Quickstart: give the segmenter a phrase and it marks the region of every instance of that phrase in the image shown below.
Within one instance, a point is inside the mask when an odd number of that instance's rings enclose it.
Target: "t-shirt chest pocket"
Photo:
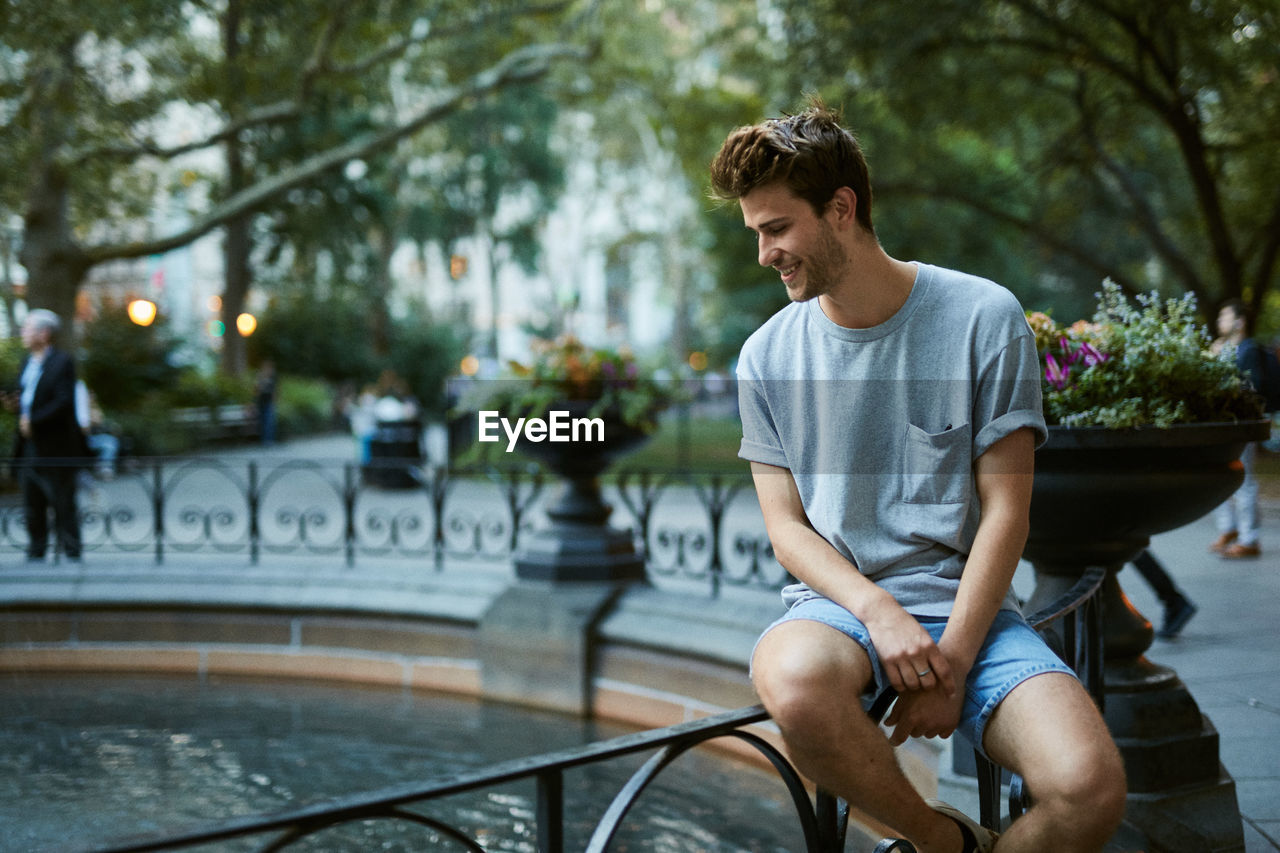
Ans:
[[[952,427],[950,424],[943,432],[930,433],[912,424],[907,424],[902,466],[902,482],[901,501],[908,503],[960,503],[966,500],[970,476],[971,426],[967,423]]]

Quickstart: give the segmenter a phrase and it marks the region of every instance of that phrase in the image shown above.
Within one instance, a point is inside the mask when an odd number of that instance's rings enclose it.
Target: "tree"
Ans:
[[[1006,240],[1018,233],[1040,250],[1038,264],[1091,289],[1106,275],[1132,290],[1163,288],[1194,293],[1203,306],[1228,297],[1245,297],[1254,315],[1275,283],[1280,242],[1280,187],[1269,177],[1280,157],[1280,85],[1280,7],[1272,0],[1237,3],[1091,0],[1069,3],[1052,0],[930,0],[905,6],[874,3],[784,0],[793,83],[844,104],[874,157],[877,193],[900,207],[916,198],[938,217],[957,207],[973,218],[963,233],[981,242],[983,221]]]
[[[22,211],[24,226],[20,260],[28,272],[28,303],[72,318],[78,289],[88,269],[107,260],[143,257],[180,247],[213,230],[236,222],[273,200],[350,161],[382,151],[509,85],[541,79],[558,61],[587,59],[591,50],[581,40],[584,19],[570,3],[484,3],[392,1],[352,10],[350,3],[309,0],[270,4],[282,25],[263,30],[263,52],[245,60],[231,47],[241,36],[219,16],[242,8],[240,2],[172,4],[164,0],[124,0],[109,5],[52,0],[43,3],[5,4],[0,13],[0,146],[5,184],[0,190],[0,208]],[[280,169],[270,162],[247,163],[243,174],[211,189],[180,232],[156,235],[139,223],[151,203],[157,171],[224,146],[230,159],[248,153],[234,143],[255,134],[307,134],[307,124],[328,98],[362,92],[371,126],[362,133],[312,149],[305,158]],[[173,139],[174,115],[185,116],[188,139]],[[243,3],[262,26],[265,3]],[[209,35],[220,21],[225,42]],[[241,96],[233,109],[231,87]]]
[[[660,4],[608,5],[601,62],[594,64],[591,84],[578,103],[595,116],[593,143],[606,181],[601,188],[615,194],[614,205],[629,230],[619,247],[652,244],[660,261],[663,281],[675,312],[669,352],[679,364],[692,349],[711,349],[720,364],[736,353],[746,335],[787,299],[775,280],[757,265],[751,239],[735,210],[722,210],[708,199],[707,166],[730,127],[758,120],[781,85],[775,46],[761,30],[757,5],[727,0],[668,0]]]
[[[498,271],[503,264],[512,260],[529,273],[535,269],[540,249],[539,225],[552,208],[565,181],[563,158],[552,145],[559,109],[554,102],[530,87],[512,87],[468,114],[441,123],[442,149],[450,154],[431,163],[435,175],[429,197],[421,199],[412,219],[415,242],[435,241],[451,252],[460,237],[480,237],[488,252],[491,323],[485,337],[485,350],[496,357],[498,350]]]

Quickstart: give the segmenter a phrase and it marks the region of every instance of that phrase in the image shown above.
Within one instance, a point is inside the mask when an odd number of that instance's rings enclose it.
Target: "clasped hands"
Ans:
[[[965,673],[960,673],[920,624],[906,612],[900,611],[875,625],[867,624],[881,664],[898,697],[883,724],[891,729],[890,742],[897,747],[909,737],[947,737],[954,731],[959,721],[964,695],[962,687]]]

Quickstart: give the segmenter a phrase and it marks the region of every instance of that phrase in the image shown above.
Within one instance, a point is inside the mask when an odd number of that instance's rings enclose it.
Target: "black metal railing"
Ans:
[[[685,752],[718,738],[732,738],[748,744],[764,756],[779,776],[793,805],[806,852],[835,851],[833,815],[823,821],[795,769],[771,743],[747,728],[768,719],[767,713],[758,705],[672,726],[636,733],[534,757],[517,759],[419,784],[398,785],[270,815],[235,818],[187,831],[116,842],[89,848],[97,853],[137,853],[176,850],[236,839],[257,838],[262,852],[283,850],[338,827],[366,821],[400,821],[419,825],[474,853],[484,853],[480,844],[455,824],[414,809],[452,795],[521,782],[533,782],[535,793],[536,849],[541,853],[560,853],[566,849],[565,773],[575,768],[647,752],[653,753],[617,792],[592,829],[584,849],[589,852],[609,850],[629,812],[661,772]]]
[[[407,489],[368,484],[380,470],[337,459],[138,458],[110,480],[84,472],[79,500],[84,553],[147,555],[158,565],[177,555],[202,554],[242,555],[253,565],[275,555],[330,557],[351,568],[364,559],[415,560],[437,571],[456,561],[507,566],[520,541],[540,520],[540,503],[552,482],[539,467],[460,469],[378,459],[376,463],[406,474]],[[652,579],[676,579],[704,583],[714,597],[725,586],[777,587],[788,577],[773,558],[748,475],[623,470],[608,478],[604,490],[618,526],[632,528]],[[21,502],[15,492],[0,504],[0,552],[22,553],[27,539]]]

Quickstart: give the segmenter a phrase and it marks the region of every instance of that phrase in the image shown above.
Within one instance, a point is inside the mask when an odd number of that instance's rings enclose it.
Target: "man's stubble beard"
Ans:
[[[849,263],[848,253],[835,237],[834,229],[824,221],[818,245],[808,259],[802,262],[800,289],[796,290],[788,287],[788,295],[792,302],[806,302],[830,292]]]

